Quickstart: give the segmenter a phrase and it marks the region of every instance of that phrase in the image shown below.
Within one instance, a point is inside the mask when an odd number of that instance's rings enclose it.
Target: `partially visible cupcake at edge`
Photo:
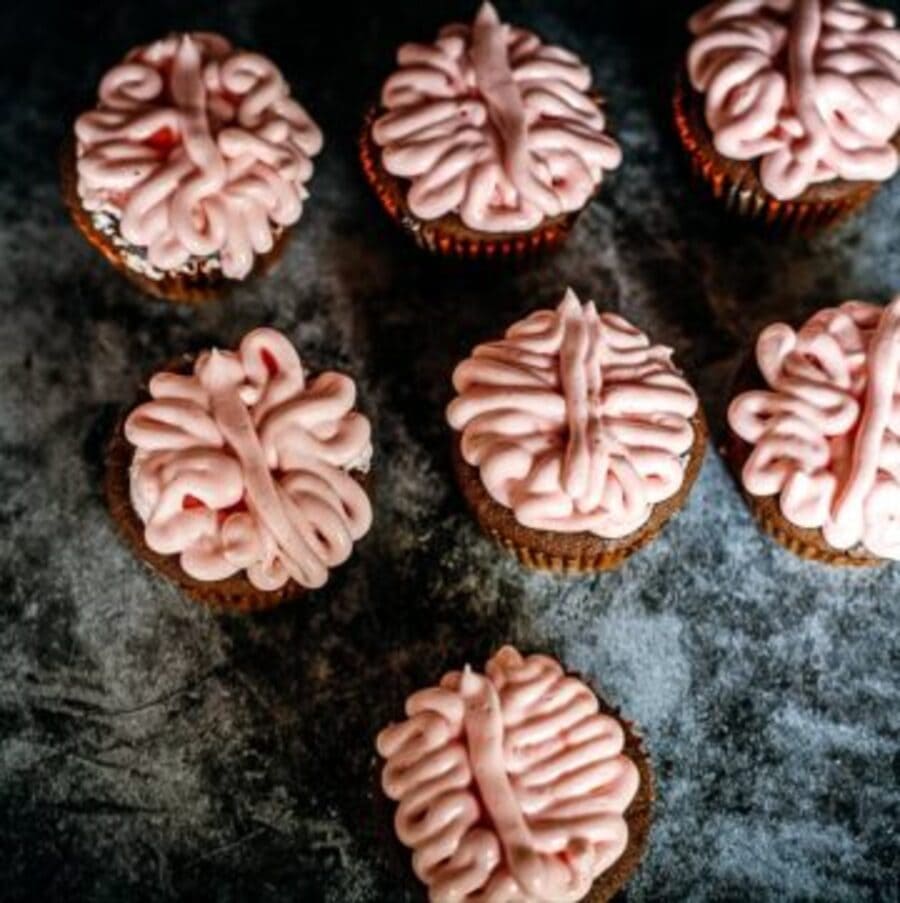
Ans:
[[[347,376],[330,370],[310,377],[291,342],[275,329],[259,328],[246,335],[236,351],[211,350],[178,359],[152,376],[144,399],[118,426],[108,449],[106,491],[113,518],[137,555],[186,591],[193,598],[217,608],[244,611],[268,608],[326,584],[331,570],[346,561],[372,524],[372,508],[368,493],[372,451],[370,422],[356,410],[356,384]]]
[[[599,312],[593,302],[582,303],[570,288],[557,309],[538,310],[508,329],[503,339],[479,345],[453,373],[455,396],[446,412],[454,431],[453,457],[457,478],[466,501],[484,532],[530,567],[558,572],[589,572],[613,568],[654,538],[666,521],[682,506],[699,471],[705,451],[708,430],[696,394],[672,360],[671,349],[652,343],[647,335],[615,313]]]
[[[896,298],[887,308],[856,300],[819,311],[797,330],[782,322],[770,325],[760,333],[754,355],[741,372],[728,414],[730,436],[725,450],[754,515],[769,534],[797,555],[835,565],[873,565],[900,559],[900,297]]]
[[[674,108],[677,131],[695,172],[721,203],[740,216],[777,230],[811,234],[862,208],[897,171],[900,123],[900,37],[893,12],[843,0],[716,0],[693,15],[688,24],[693,37],[684,71],[676,85]]]
[[[482,4],[471,25],[455,24],[442,28],[433,44],[402,44],[397,54],[398,69],[385,81],[379,102],[366,115],[360,145],[363,171],[389,216],[407,230],[421,247],[438,254],[469,258],[515,258],[558,246],[567,236],[579,214],[599,190],[605,173],[619,166],[622,154],[618,145],[609,137],[602,100],[592,88],[590,68],[571,51],[545,43],[531,31],[502,22],[492,4]]]
[[[559,662],[546,655],[524,655],[506,645],[488,661],[482,673],[470,667],[446,674],[437,685],[414,693],[405,704],[406,719],[388,726],[377,737],[377,749],[384,762],[380,783],[387,798],[397,804],[393,822],[398,840],[412,851],[412,869],[432,901],[482,900],[497,903],[602,903],[613,898],[637,869],[649,836],[654,790],[650,761],[635,728],[602,702],[583,680],[565,672]]]
[[[147,293],[176,301],[201,301],[217,296],[225,287],[264,270],[281,254],[290,230],[301,217],[316,154],[322,147],[322,133],[301,105],[291,97],[290,88],[274,63],[261,55],[235,48],[220,34],[177,33],[133,50],[104,76],[99,85],[97,106],[79,117],[63,149],[62,170],[64,196],[74,222],[85,237],[120,272]]]

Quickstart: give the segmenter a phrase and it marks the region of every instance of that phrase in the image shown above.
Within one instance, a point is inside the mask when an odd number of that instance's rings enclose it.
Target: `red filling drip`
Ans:
[[[147,139],[147,143],[153,148],[161,152],[169,152],[177,142],[177,136],[175,132],[166,125],[156,131]]]
[[[276,376],[279,372],[279,367],[277,361],[272,353],[268,349],[264,348],[260,351],[261,358],[269,373],[270,377]]]
[[[182,506],[182,510],[187,510],[206,507],[204,502],[192,495],[186,494],[183,499]]]

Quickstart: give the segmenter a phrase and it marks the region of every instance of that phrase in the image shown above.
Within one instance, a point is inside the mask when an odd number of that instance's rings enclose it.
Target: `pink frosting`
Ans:
[[[409,180],[408,205],[415,215],[428,221],[453,211],[471,229],[489,232],[531,230],[545,218],[583,208],[602,179],[603,171],[617,167],[622,159],[619,147],[605,134],[605,118],[588,92],[591,81],[589,69],[573,54],[561,48],[543,44],[535,34],[501,23],[492,4],[484,3],[471,26],[453,24],[442,29],[433,45],[405,44],[397,53],[400,69],[387,80],[382,92],[382,104],[387,112],[374,122],[372,137],[383,148],[382,163],[390,173]]]
[[[479,470],[484,486],[496,501],[509,508],[524,526],[561,532],[589,531],[606,538],[624,537],[647,521],[654,505],[674,495],[683,483],[687,455],[695,438],[690,419],[699,408],[696,395],[671,361],[671,349],[651,344],[646,335],[615,314],[598,314],[593,302],[582,305],[570,288],[558,309],[538,311],[509,329],[504,340],[481,345],[454,371],[453,382],[458,395],[448,407],[449,425],[462,432],[461,447],[464,459]]]
[[[821,529],[829,544],[840,550],[861,546],[875,556],[900,560],[900,296],[885,309],[855,300],[818,312],[797,332],[781,322],[767,327],[759,337],[756,351],[759,368],[770,389],[743,393],[732,402],[727,417],[736,435],[754,446],[742,472],[743,485],[756,496],[778,495],[783,516],[799,527]]]
[[[308,381],[294,346],[280,332],[262,327],[246,335],[236,352],[212,350],[197,357],[192,376],[162,371],[153,377],[149,387],[152,400],[137,407],[126,420],[125,436],[136,449],[130,473],[132,505],[144,524],[146,545],[162,555],[178,555],[184,572],[202,581],[217,581],[244,570],[253,585],[265,591],[280,588],[291,578],[310,589],[326,583],[329,569],[348,559],[354,542],[367,533],[373,519],[369,498],[349,471],[367,469],[372,451],[369,420],[353,410],[356,395],[353,381],[342,374],[327,371]]]
[[[176,34],[136,49],[103,77],[99,88],[99,106],[76,121],[78,190],[86,210],[109,212],[119,219],[122,238],[146,251],[150,264],[164,271],[177,270],[192,258],[219,255],[224,275],[240,279],[251,271],[255,255],[271,251],[277,231],[298,221],[312,169],[311,157],[321,149],[322,134],[301,106],[289,96],[289,87],[273,63],[260,55],[235,50],[226,39],[211,33]]]
[[[696,13],[688,24],[695,37],[688,56],[688,72],[694,88],[705,94],[705,115],[718,152],[734,160],[758,160],[761,183],[777,199],[798,197],[812,184],[833,180],[886,180],[898,170],[898,152],[891,142],[900,127],[900,37],[893,14],[850,0],[717,0]]]
[[[583,899],[595,879],[614,864],[628,845],[628,827],[623,815],[640,786],[637,766],[623,754],[624,733],[616,719],[598,713],[598,699],[584,683],[565,674],[557,661],[542,655],[523,656],[507,645],[487,663],[484,677],[469,668],[447,674],[436,687],[417,692],[406,701],[407,720],[384,729],[377,738],[378,753],[386,759],[381,782],[387,796],[399,803],[394,824],[400,841],[413,850],[413,868],[434,901],[479,901],[483,903],[566,903]]]

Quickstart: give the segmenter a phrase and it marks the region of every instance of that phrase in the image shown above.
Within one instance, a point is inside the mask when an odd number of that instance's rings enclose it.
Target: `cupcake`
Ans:
[[[192,598],[219,608],[246,611],[268,608],[326,583],[331,569],[343,563],[372,524],[372,510],[366,487],[372,451],[369,420],[354,410],[356,392],[352,379],[331,371],[309,379],[293,346],[282,333],[262,327],[246,334],[236,352],[213,350],[182,358],[151,377],[145,399],[122,420],[112,439],[108,455],[106,488],[111,514],[138,556],[185,590]]]
[[[380,101],[366,115],[360,143],[363,171],[389,216],[407,230],[421,247],[438,254],[469,258],[517,257],[557,246],[566,238],[578,215],[599,189],[605,171],[616,168],[622,159],[619,147],[607,134],[602,102],[591,89],[591,71],[571,51],[543,43],[534,33],[501,22],[492,4],[482,4],[472,25],[456,24],[442,28],[432,44],[404,44],[397,53],[398,70],[384,83]]]
[[[398,840],[413,851],[412,868],[432,900],[490,900],[499,903],[557,903],[608,900],[622,887],[639,864],[649,831],[654,786],[650,765],[639,736],[580,679],[566,674],[558,662],[544,654],[525,657],[506,645],[487,662],[484,675],[470,668],[446,674],[438,685],[415,693],[405,702],[406,720],[386,727],[377,737],[377,751],[385,761],[380,782],[385,796],[397,803],[394,824]]]
[[[861,208],[897,170],[900,122],[900,37],[892,13],[841,0],[718,0],[702,8],[688,22],[693,38],[685,70],[675,88],[674,109],[676,128],[696,174],[728,209],[768,227],[808,234],[832,224]]]
[[[282,252],[289,230],[301,216],[314,156],[322,146],[321,131],[293,98],[277,66],[263,56],[233,48],[223,36],[206,33],[184,33],[134,49],[101,79],[97,107],[77,118],[73,134],[62,150],[63,195],[75,223],[90,243],[123,274],[147,293],[175,301],[201,301],[218,295],[225,286],[263,271]]]
[[[708,432],[695,392],[672,362],[670,348],[652,344],[646,335],[618,315],[598,312],[593,302],[582,304],[570,288],[556,310],[539,310],[511,327],[502,340],[481,345],[454,370],[453,384],[457,394],[447,409],[447,419],[456,433],[452,452],[459,485],[482,530],[530,567],[558,572],[590,572],[613,568],[653,538],[684,501],[700,469]]]
[[[736,396],[728,409],[729,436],[725,451],[752,511],[766,532],[799,556],[837,565],[874,565],[900,557],[900,295],[886,308],[854,300],[817,312],[798,331],[780,322],[769,326],[759,335],[754,356],[739,375]]]

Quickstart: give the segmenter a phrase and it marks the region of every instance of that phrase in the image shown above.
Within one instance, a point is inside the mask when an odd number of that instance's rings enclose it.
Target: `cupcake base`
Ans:
[[[811,186],[796,199],[781,201],[769,194],[759,180],[755,161],[736,161],[726,158],[717,151],[705,120],[703,99],[691,86],[686,72],[682,70],[676,79],[673,101],[674,124],[681,143],[688,157],[693,174],[727,210],[745,220],[755,222],[766,230],[778,234],[793,233],[807,237],[840,222],[865,206],[882,186],[880,182],[835,180]]]
[[[162,555],[149,548],[144,537],[145,526],[133,508],[130,495],[130,468],[135,449],[125,437],[124,429],[127,413],[118,420],[107,447],[105,466],[104,492],[110,513],[119,532],[139,559],[182,589],[190,598],[217,611],[237,613],[248,613],[267,610],[296,599],[311,591],[292,580],[277,590],[263,590],[253,585],[242,571],[224,580],[202,581],[190,576],[182,569],[177,555]],[[189,373],[194,363],[194,355],[185,355],[166,365],[163,370],[178,373]],[[353,472],[354,478],[369,492],[370,479],[368,474]],[[145,385],[135,406],[149,399],[149,393]]]
[[[485,488],[477,468],[467,463],[462,456],[460,434],[453,436],[452,461],[457,481],[469,507],[483,532],[516,558],[527,568],[559,574],[582,574],[614,569],[655,537],[664,525],[683,505],[700,471],[708,438],[708,429],[703,412],[699,409],[691,420],[695,439],[689,451],[682,485],[676,494],[654,506],[647,522],[631,534],[617,539],[605,539],[588,532],[563,533],[530,528],[519,523],[510,509],[497,502]]]
[[[821,530],[801,527],[794,524],[785,517],[781,510],[778,495],[754,496],[744,488],[742,477],[743,468],[753,449],[752,445],[741,438],[729,428],[727,437],[721,451],[748,507],[762,529],[782,546],[801,558],[841,567],[871,567],[887,564],[886,560],[873,555],[861,546],[845,550],[836,549],[827,542]],[[732,398],[743,392],[767,388],[766,384],[752,357],[747,360],[736,378]]]
[[[640,781],[637,793],[625,813],[629,836],[625,851],[613,865],[595,880],[583,903],[608,903],[619,893],[636,871],[646,851],[652,823],[653,806],[656,799],[655,778],[642,736],[634,723],[622,717],[618,709],[611,706],[598,694],[599,711],[617,720],[623,729],[625,737],[623,753],[637,766]],[[372,770],[374,789],[376,832],[380,846],[389,856],[389,867],[399,883],[413,893],[415,899],[425,902],[428,898],[427,889],[415,876],[411,863],[412,852],[399,841],[392,825],[397,804],[384,795],[381,785],[382,760],[377,757],[373,761]],[[577,673],[569,674],[590,686],[590,682]]]
[[[60,156],[60,169],[63,199],[74,223],[86,240],[120,273],[142,291],[155,297],[178,303],[195,304],[217,299],[233,286],[244,282],[252,276],[264,274],[278,261],[287,245],[290,229],[283,229],[275,239],[273,247],[268,253],[256,256],[253,271],[243,280],[231,280],[218,269],[205,272],[198,269],[196,273],[171,272],[158,279],[136,270],[128,263],[127,256],[134,252],[116,243],[113,236],[98,229],[94,222],[93,215],[83,207],[77,189],[77,179],[75,141],[70,138],[64,143]]]
[[[537,227],[526,232],[510,233],[481,232],[465,226],[456,214],[447,214],[433,220],[420,220],[409,208],[406,198],[406,183],[385,170],[381,162],[381,150],[372,137],[372,124],[381,112],[377,106],[372,106],[365,115],[359,142],[360,160],[365,177],[388,216],[414,239],[420,248],[439,256],[480,261],[503,260],[509,261],[526,259],[539,254],[557,249],[567,238],[580,214],[581,210],[546,219]]]

